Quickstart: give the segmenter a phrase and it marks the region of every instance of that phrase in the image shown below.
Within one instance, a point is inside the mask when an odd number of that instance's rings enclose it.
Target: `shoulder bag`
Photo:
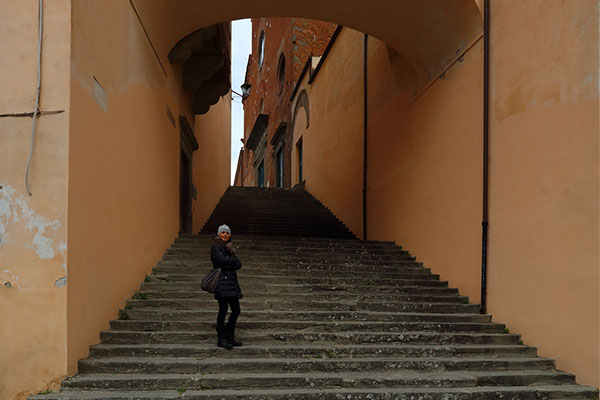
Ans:
[[[217,287],[218,282],[221,272],[221,268],[214,268],[202,279],[201,284],[201,289],[210,293],[214,293]]]

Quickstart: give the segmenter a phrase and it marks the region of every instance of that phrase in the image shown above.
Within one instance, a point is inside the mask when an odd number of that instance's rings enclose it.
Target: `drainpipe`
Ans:
[[[486,311],[487,283],[487,244],[488,240],[487,236],[488,230],[488,182],[489,134],[489,55],[490,51],[489,42],[489,24],[490,20],[489,13],[489,0],[484,0],[484,77],[483,86],[484,90],[483,97],[483,102],[484,106],[483,113],[483,141],[484,145],[483,152],[483,201],[482,224],[482,262],[481,285],[481,295],[480,312],[485,315]]]
[[[363,111],[364,115],[363,138],[363,187],[362,191],[363,197],[363,240],[367,240],[367,153],[367,136],[368,130],[367,107],[368,95],[367,86],[368,80],[367,69],[368,53],[367,55],[368,46],[368,35],[364,33],[364,58],[363,62],[364,64],[363,68],[364,76],[364,109]]]
[[[243,187],[244,187],[244,171],[245,165],[244,167],[245,152],[243,147],[241,150],[241,164],[240,169],[241,169],[240,173],[241,177],[240,186]]]

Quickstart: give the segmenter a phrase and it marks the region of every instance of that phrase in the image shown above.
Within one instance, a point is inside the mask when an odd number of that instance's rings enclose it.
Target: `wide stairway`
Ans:
[[[252,187],[229,187],[204,226],[201,233],[216,234],[217,228],[224,223],[230,226],[234,234],[281,236],[306,237],[320,237],[346,239],[355,239],[355,235],[325,207],[316,199],[306,191],[301,189],[294,190]]]
[[[326,209],[313,206],[316,201],[303,191],[230,189],[205,227],[211,234],[219,223],[229,223],[243,268],[238,273],[244,295],[236,337],[245,344],[230,351],[216,347],[216,300],[200,289],[200,280],[212,267],[208,256],[213,236],[209,233],[179,237],[113,321],[110,330],[101,332],[101,343],[91,347],[90,357],[79,362],[79,374],[62,382],[61,392],[36,395],[31,399],[243,399],[249,400],[304,399],[389,400],[598,399],[597,388],[576,385],[574,375],[556,370],[554,360],[538,357],[535,348],[522,344],[519,335],[509,332],[504,324],[491,322],[491,315],[479,315],[478,308],[401,248],[389,242],[362,241],[348,237],[349,233]],[[267,206],[280,195],[294,205],[279,208]],[[319,217],[314,219],[305,212],[313,208]],[[316,237],[320,232],[330,232],[330,238]],[[297,237],[293,228],[300,229],[306,237]],[[295,216],[297,209],[302,210],[302,219]]]

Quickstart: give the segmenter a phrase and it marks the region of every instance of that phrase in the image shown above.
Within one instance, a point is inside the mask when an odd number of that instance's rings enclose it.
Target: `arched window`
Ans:
[[[278,64],[278,76],[279,94],[281,94],[282,93],[285,82],[285,63],[286,59],[284,54],[281,54]]]
[[[258,58],[259,70],[262,70],[263,65],[264,61],[265,49],[265,34],[263,30],[260,35],[258,46]]]

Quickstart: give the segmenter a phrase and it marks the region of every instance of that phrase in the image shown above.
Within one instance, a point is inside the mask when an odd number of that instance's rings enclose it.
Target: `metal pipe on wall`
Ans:
[[[363,139],[363,191],[363,240],[367,240],[367,158],[368,152],[367,144],[368,122],[367,104],[368,98],[368,74],[367,76],[368,71],[367,67],[368,61],[368,35],[364,33],[364,58],[363,62],[364,84],[364,116]]]
[[[490,20],[489,11],[489,0],[484,0],[484,55],[483,108],[483,200],[482,223],[482,261],[481,284],[481,296],[480,311],[482,314],[486,313],[487,287],[487,260],[488,230],[488,193],[489,183],[488,179],[489,155],[489,55],[490,51],[489,42],[489,24]]]

